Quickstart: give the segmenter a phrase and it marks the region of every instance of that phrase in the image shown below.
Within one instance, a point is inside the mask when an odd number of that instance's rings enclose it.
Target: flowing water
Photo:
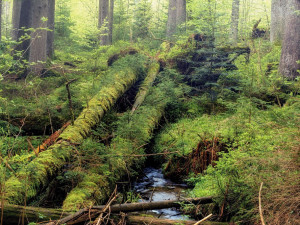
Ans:
[[[163,174],[161,169],[157,169],[150,167],[144,169],[144,175],[141,179],[134,183],[134,191],[138,193],[141,197],[140,202],[144,201],[148,202],[153,201],[173,200],[177,200],[181,197],[185,197],[184,191],[188,187],[184,184],[179,184],[175,183],[170,180],[165,178]],[[157,214],[160,218],[173,219],[173,220],[188,219],[188,217],[183,215],[182,213],[175,208],[171,208],[169,209],[152,210],[147,213],[153,214]]]

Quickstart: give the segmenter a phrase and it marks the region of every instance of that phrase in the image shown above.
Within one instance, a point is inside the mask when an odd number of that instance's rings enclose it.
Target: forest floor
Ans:
[[[75,211],[81,208],[105,203],[116,185],[134,180],[147,164],[161,165],[165,176],[173,180],[186,182],[190,187],[187,195],[191,197],[214,196],[214,204],[194,207],[184,204],[183,209],[198,220],[212,213],[214,221],[242,224],[259,224],[264,219],[267,224],[296,224],[299,219],[299,156],[300,116],[299,81],[286,81],[279,76],[276,68],[280,52],[277,48],[266,44],[261,46],[261,53],[255,46],[254,41],[248,52],[247,48],[232,49],[216,46],[213,61],[209,50],[201,43],[197,47],[177,45],[171,49],[163,49],[159,57],[151,57],[141,50],[128,55],[128,46],[109,48],[97,51],[87,58],[65,62],[59,60],[41,77],[29,76],[24,80],[12,79],[8,76],[0,83],[1,95],[0,129],[1,175],[0,179],[2,202],[41,207],[58,208]],[[115,200],[120,203],[134,198],[134,191],[119,186],[120,195]],[[136,107],[132,107],[141,92],[146,94]]]

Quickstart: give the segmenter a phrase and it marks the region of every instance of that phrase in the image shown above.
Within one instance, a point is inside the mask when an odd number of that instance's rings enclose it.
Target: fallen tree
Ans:
[[[131,112],[134,113],[134,112],[143,102],[149,90],[157,76],[157,75],[159,72],[160,66],[157,62],[153,62],[149,69],[148,73],[143,83],[140,88],[135,101],[133,105],[132,110]]]
[[[60,209],[53,209],[33,207],[27,207],[15,205],[3,205],[5,206],[0,206],[0,209],[3,210],[3,220],[4,224],[8,225],[12,225],[19,224],[19,222],[23,220],[26,224],[30,222],[37,222],[60,219],[69,215],[71,214],[67,212],[64,212]]]
[[[68,210],[77,210],[83,207],[94,205],[97,202],[104,203],[109,194],[111,188],[113,189],[115,181],[120,179],[125,176],[127,177],[131,167],[140,167],[144,162],[145,157],[134,157],[137,155],[144,155],[144,150],[143,146],[147,145],[152,137],[152,132],[157,126],[164,113],[165,108],[168,103],[176,101],[178,97],[183,94],[182,88],[170,77],[164,76],[164,82],[159,83],[144,94],[147,96],[140,107],[132,115],[131,111],[126,112],[119,120],[119,125],[115,133],[115,137],[111,142],[110,146],[107,150],[107,155],[111,154],[115,157],[108,157],[106,162],[109,166],[110,170],[110,175],[106,176],[103,174],[97,174],[93,172],[87,171],[84,178],[67,196],[63,204],[63,209]],[[158,64],[152,64],[153,67],[157,68]],[[148,70],[153,73],[152,69]]]
[[[196,221],[190,220],[177,220],[163,219],[154,217],[144,216],[128,216],[127,218],[127,222],[132,225],[148,224],[155,225],[172,225],[176,224],[187,225],[195,225],[196,223]],[[203,225],[228,225],[228,223],[217,222],[209,221],[205,221],[200,223]]]
[[[48,148],[48,150],[40,153],[38,157],[33,160],[5,182],[5,198],[9,203],[18,204],[24,204],[29,199],[37,195],[41,188],[45,187],[49,181],[57,172],[61,168],[62,168],[71,157],[75,146],[81,143],[91,130],[100,120],[107,110],[111,108],[120,96],[134,84],[138,77],[138,72],[133,69],[135,66],[128,63],[127,67],[121,69],[118,67],[111,69],[107,75],[103,77],[100,91],[89,101],[88,108],[84,109],[77,119],[75,120],[74,124],[67,127],[60,136],[60,137],[55,144]],[[123,58],[119,61],[127,59]],[[136,60],[133,60],[136,64]]]
[[[109,213],[121,213],[143,211],[158,209],[170,208],[175,207],[179,207],[183,204],[208,204],[213,202],[212,197],[205,197],[201,198],[189,199],[175,200],[171,200],[152,202],[147,202],[131,203],[111,205],[109,208]],[[59,220],[47,223],[47,225],[52,225],[73,224],[77,224],[83,222],[89,221],[97,217],[106,208],[106,204],[101,206],[94,206],[89,208],[85,208],[73,214]]]

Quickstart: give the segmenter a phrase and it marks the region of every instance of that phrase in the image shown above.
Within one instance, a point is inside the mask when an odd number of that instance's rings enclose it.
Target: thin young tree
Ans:
[[[270,41],[274,43],[281,43],[282,39],[283,41],[285,22],[285,18],[287,11],[287,0],[272,0],[271,13],[271,17],[270,36]]]
[[[287,11],[285,21],[285,29],[283,41],[282,46],[282,50],[280,62],[280,70],[281,74],[289,79],[294,79],[299,76],[300,64],[299,65],[300,57],[300,4],[300,0],[289,0],[287,6]]]
[[[238,36],[239,16],[240,0],[233,0],[232,5],[231,22],[230,39],[233,44],[237,44],[238,40]]]

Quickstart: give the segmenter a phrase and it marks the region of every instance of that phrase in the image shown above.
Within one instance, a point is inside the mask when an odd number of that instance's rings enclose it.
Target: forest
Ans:
[[[78,224],[97,225],[103,224],[120,225],[130,224],[165,225],[169,224],[208,225],[279,225],[300,223],[300,181],[299,177],[300,131],[300,0],[0,0],[0,225],[64,225]]]

